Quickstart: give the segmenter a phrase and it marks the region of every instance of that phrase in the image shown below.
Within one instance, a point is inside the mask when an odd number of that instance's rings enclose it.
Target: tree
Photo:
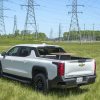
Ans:
[[[47,39],[47,37],[45,33],[40,32],[39,34],[38,32],[38,37],[39,39],[43,39],[43,40]]]
[[[18,31],[17,29],[14,34],[16,36],[18,36],[20,33],[19,29]]]
[[[78,36],[78,33],[73,31],[73,32],[70,33],[70,37],[69,40],[75,40],[76,38],[76,40],[80,38],[79,36],[81,36],[81,40],[85,41],[89,41],[94,40],[100,41],[100,31],[84,30],[86,31],[81,30]],[[69,32],[64,32],[63,37],[64,40],[68,40]]]

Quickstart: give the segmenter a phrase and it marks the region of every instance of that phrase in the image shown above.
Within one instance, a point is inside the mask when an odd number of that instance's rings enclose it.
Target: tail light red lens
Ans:
[[[60,76],[64,76],[64,63],[58,63],[58,75]]]

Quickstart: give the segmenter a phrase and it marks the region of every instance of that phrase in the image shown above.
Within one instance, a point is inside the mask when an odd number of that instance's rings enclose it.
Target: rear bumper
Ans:
[[[55,78],[54,80],[50,81],[49,80],[49,84],[51,87],[60,86],[64,86],[68,88],[73,87],[75,87],[85,85],[91,84],[95,82],[96,76],[97,75],[92,75],[94,76],[85,76],[81,77],[83,78],[83,81],[79,83],[77,82],[77,78],[79,77],[65,79],[63,77],[61,78]]]

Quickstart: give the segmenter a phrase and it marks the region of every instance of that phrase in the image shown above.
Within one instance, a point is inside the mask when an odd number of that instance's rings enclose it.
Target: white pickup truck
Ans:
[[[94,59],[78,57],[73,56],[65,52],[60,46],[43,44],[20,44],[22,45],[17,45],[13,47],[9,50],[0,54],[0,77],[5,77],[23,82],[28,83],[26,82],[30,82],[35,85],[34,86],[35,89],[41,91],[47,91],[51,88],[56,86],[64,86],[69,88],[70,87],[78,87],[82,85],[85,85],[90,84],[95,82],[96,76],[96,64]]]

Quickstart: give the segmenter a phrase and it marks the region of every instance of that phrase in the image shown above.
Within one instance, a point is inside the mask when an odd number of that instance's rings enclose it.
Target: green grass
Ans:
[[[35,92],[34,89],[31,88],[33,87],[25,84],[20,84],[22,83],[18,82],[3,78],[0,79],[0,100],[99,100],[100,98],[100,43],[92,43],[94,44],[86,43],[82,44],[82,45],[78,43],[57,43],[51,42],[51,44],[57,44],[62,46],[68,52],[70,52],[74,54],[74,55],[85,56],[83,57],[88,57],[96,59],[97,65],[97,76],[96,83],[86,86],[82,86],[81,88],[76,90],[74,89],[55,89],[51,90],[48,94],[44,95],[45,94]],[[16,39],[14,43],[14,40],[12,40],[9,42],[7,39],[4,43],[3,39],[1,43],[0,41],[0,51],[1,53],[4,49],[5,50],[11,46],[11,45],[23,43],[37,43],[37,42],[26,40],[28,41],[18,41]],[[8,43],[6,42],[8,41]]]

